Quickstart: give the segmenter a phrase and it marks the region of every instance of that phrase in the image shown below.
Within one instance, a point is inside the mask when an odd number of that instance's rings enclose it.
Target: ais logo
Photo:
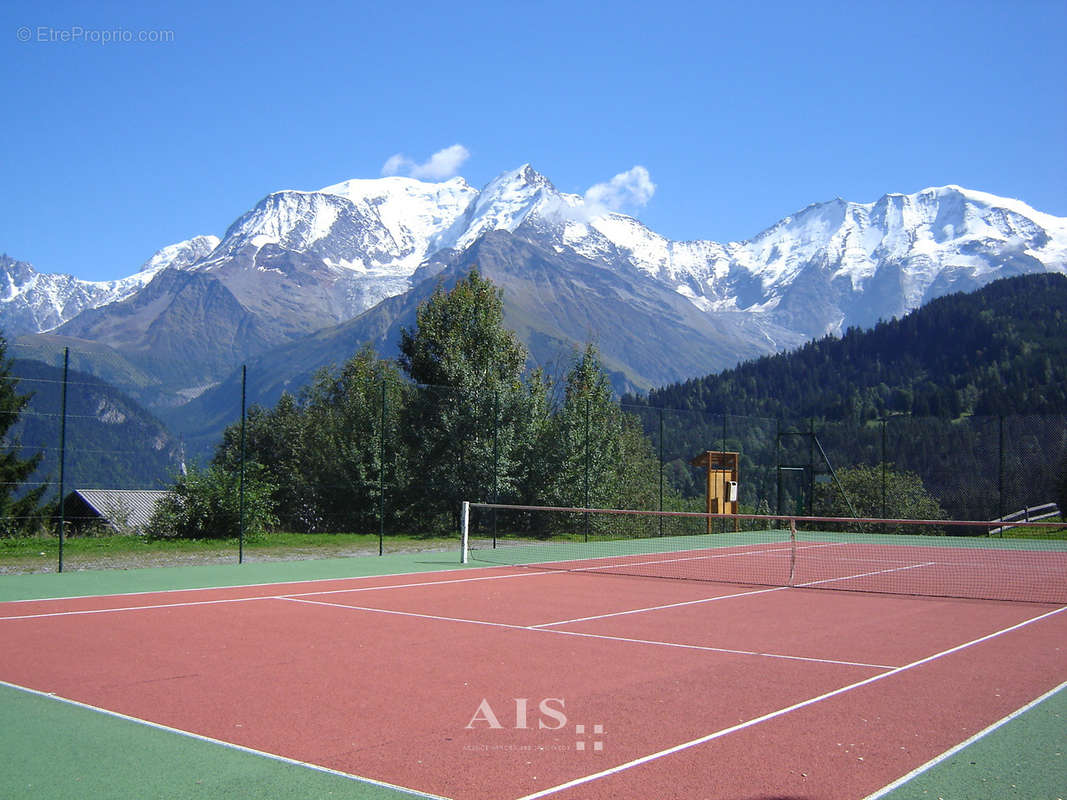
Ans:
[[[465,728],[470,729],[482,728],[491,729],[501,729],[508,727],[519,729],[562,730],[567,724],[567,717],[564,711],[565,703],[562,698],[543,698],[538,704],[535,712],[536,722],[531,718],[530,698],[514,698],[514,724],[510,726],[511,718],[505,716],[507,726],[501,722],[501,718],[494,710],[488,699],[483,698]]]

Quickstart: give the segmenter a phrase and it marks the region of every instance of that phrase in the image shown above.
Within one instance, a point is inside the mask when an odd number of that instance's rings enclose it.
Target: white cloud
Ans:
[[[586,205],[591,209],[599,209],[601,214],[607,211],[621,211],[626,208],[640,208],[647,204],[652,197],[656,188],[647,169],[641,165],[636,165],[629,170],[616,175],[609,181],[593,185],[586,191],[584,197]]]
[[[587,189],[582,198],[575,204],[560,208],[556,212],[567,218],[587,224],[597,218],[612,212],[635,211],[644,206],[651,200],[656,188],[647,169],[641,165],[636,165],[628,171],[618,174],[608,181],[595,184]]]
[[[384,176],[393,176],[402,172],[406,172],[409,166],[413,166],[413,162],[403,155],[398,153],[390,157],[383,165],[380,172]]]
[[[469,158],[470,154],[466,147],[460,144],[455,144],[434,153],[426,162],[418,163],[402,153],[393,154],[384,164],[381,171],[382,176],[403,174],[415,178],[437,180],[447,179],[456,175],[464,162]]]

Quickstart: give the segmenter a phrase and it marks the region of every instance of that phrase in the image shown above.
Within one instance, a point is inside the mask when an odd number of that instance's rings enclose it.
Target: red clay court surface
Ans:
[[[182,731],[440,797],[475,800],[531,798],[864,798],[1049,691],[1067,676],[1067,606],[776,588],[498,567],[466,571],[0,604],[0,680]]]

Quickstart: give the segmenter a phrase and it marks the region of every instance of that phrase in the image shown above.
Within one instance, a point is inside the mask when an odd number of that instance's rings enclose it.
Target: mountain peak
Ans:
[[[557,207],[560,197],[559,193],[549,180],[527,163],[515,169],[502,173],[487,184],[450,233],[451,242],[444,236],[441,243],[459,249],[465,248],[487,232],[494,230],[504,230],[513,232],[533,213],[539,210]]]
[[[436,194],[453,192],[474,191],[462,177],[455,177],[445,181],[433,182],[402,176],[388,176],[375,179],[350,179],[319,189],[316,194],[336,195],[352,201],[357,202],[373,197]]]
[[[192,265],[206,257],[217,247],[220,242],[219,238],[213,235],[200,235],[188,240],[167,246],[159,250],[143,263],[138,270],[138,274],[154,274],[167,267],[184,268]]]
[[[524,189],[531,191],[545,190],[554,193],[558,192],[548,178],[533,168],[528,162],[517,168],[503,172],[487,184],[482,190],[482,194],[497,195],[507,191],[520,191]]]

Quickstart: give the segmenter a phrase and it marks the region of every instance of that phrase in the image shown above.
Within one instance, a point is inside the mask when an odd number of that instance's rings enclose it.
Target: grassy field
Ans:
[[[238,540],[187,540],[179,539],[155,540],[135,535],[70,536],[64,543],[64,569],[113,569],[226,563],[236,561],[239,553]],[[379,538],[377,534],[331,533],[313,534],[274,532],[244,542],[244,559],[254,561],[279,561],[374,555],[379,555]],[[53,536],[0,538],[0,574],[23,574],[56,571],[59,557],[59,539]],[[382,553],[402,553],[459,550],[458,538],[405,535],[388,535],[382,541]],[[1061,517],[1048,520],[1047,526],[1032,528],[1011,528],[995,538],[1012,539],[1067,540],[1067,523]]]
[[[64,569],[114,569],[221,563],[237,560],[239,552],[238,540],[155,540],[135,535],[108,535],[66,538],[63,549]],[[263,535],[244,542],[244,558],[253,561],[288,561],[305,559],[376,555],[380,552],[378,534],[305,534],[278,532]],[[0,538],[0,574],[20,574],[56,571],[59,557],[59,541],[57,537],[32,537]],[[459,550],[458,538],[391,535],[383,540],[383,553]]]
[[[1041,522],[1048,524],[1037,527],[1021,527],[1009,528],[1000,535],[1004,538],[1047,539],[1063,540],[1067,539],[1067,524],[1062,516],[1050,518]]]

